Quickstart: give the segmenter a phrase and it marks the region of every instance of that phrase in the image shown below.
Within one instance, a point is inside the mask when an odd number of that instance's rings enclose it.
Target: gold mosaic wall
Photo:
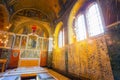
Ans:
[[[68,49],[56,49],[56,52],[54,49],[53,56],[53,68],[55,68],[62,71],[66,73],[66,71],[68,70],[67,74],[68,73],[69,74],[75,75],[79,77],[83,77],[87,78],[91,80],[114,80],[113,77],[112,71],[111,68],[110,61],[108,53],[108,51],[106,43],[104,36],[99,36],[99,37],[95,39],[91,39],[84,41],[79,42],[69,45],[68,44]],[[67,57],[65,55],[67,51]],[[67,61],[66,57],[67,58],[69,59]],[[67,63],[69,64],[64,64]]]
[[[54,50],[53,55],[53,65],[52,66],[56,69],[58,69],[62,71],[65,71],[65,54],[64,49],[56,49],[58,50]]]

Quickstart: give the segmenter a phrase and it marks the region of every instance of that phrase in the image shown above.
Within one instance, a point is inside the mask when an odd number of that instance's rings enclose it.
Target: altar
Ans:
[[[7,69],[7,68],[11,69],[19,67],[26,67],[43,66],[47,66],[47,60],[48,56],[47,58],[49,48],[52,46],[52,38],[42,37],[34,33],[31,33],[27,35],[23,34],[17,34],[8,32],[0,31],[0,35],[3,37],[0,37],[0,59],[6,59],[7,61],[6,67],[3,68]],[[2,68],[3,69],[2,72],[5,70]]]

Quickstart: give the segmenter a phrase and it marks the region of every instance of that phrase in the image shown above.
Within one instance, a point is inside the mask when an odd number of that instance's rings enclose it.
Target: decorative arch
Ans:
[[[42,14],[43,16],[47,16],[47,17],[50,21],[50,16],[45,13],[42,11],[38,9],[32,8],[22,8],[24,9],[20,9],[13,13],[11,17],[10,16],[10,21],[12,21],[14,17],[20,13],[20,14],[24,14],[19,12],[21,12],[26,10],[30,10],[35,12],[39,14]]]
[[[63,25],[63,22],[61,20],[56,26],[54,34],[54,48],[58,48],[58,35]]]
[[[74,42],[74,36],[72,26],[73,28],[73,21],[75,17],[75,15],[76,15],[78,11],[86,1],[87,0],[80,0],[76,1],[76,2],[72,9],[71,10],[68,20],[68,36],[69,40],[68,38],[69,42],[68,43],[70,44]]]
[[[10,30],[8,31],[13,32],[15,32],[16,33],[24,27],[25,26],[21,26],[19,25],[23,25],[27,23],[31,23],[31,22],[38,25],[38,27],[42,28],[45,32],[46,33],[46,37],[51,37],[52,36],[51,27],[50,29],[50,24],[46,22],[36,20],[30,19],[28,20],[27,18],[25,21],[15,24],[17,25],[12,26]]]

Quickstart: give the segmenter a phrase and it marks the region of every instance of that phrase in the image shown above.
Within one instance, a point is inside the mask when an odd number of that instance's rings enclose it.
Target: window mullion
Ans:
[[[86,14],[84,14],[85,21],[86,33],[86,37],[89,38],[88,26],[87,21]]]

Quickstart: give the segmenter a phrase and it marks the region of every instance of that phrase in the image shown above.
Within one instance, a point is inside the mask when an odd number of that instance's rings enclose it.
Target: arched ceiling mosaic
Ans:
[[[18,28],[17,27],[22,25],[20,24],[24,25],[29,26],[28,23],[33,23],[33,24],[30,25],[33,25],[34,24],[37,25],[42,28],[41,26],[45,27],[43,26],[45,25],[41,25],[41,22],[45,22],[45,23],[50,25],[48,26],[52,28],[53,25],[54,27],[54,21],[62,16],[66,10],[71,4],[74,1],[72,0],[2,0],[2,3],[5,4],[8,11],[9,17],[9,27],[8,31],[15,32],[14,30],[17,30],[14,28]],[[17,31],[20,32],[25,33],[23,32],[22,31],[26,31],[23,29],[26,29],[26,28],[21,27],[24,28],[22,29],[24,30],[20,29],[21,31]],[[35,24],[36,22],[40,24],[38,25],[39,24]],[[27,27],[27,28],[31,28],[32,27]]]
[[[31,12],[37,10],[37,14],[39,12],[43,14],[52,20],[53,20],[61,16],[64,11],[66,10],[68,5],[70,5],[70,3],[74,0],[46,0],[48,1],[44,0],[4,0],[4,3],[6,3],[8,9],[10,14],[12,15],[17,13],[17,12],[21,13],[19,11],[23,12],[24,15],[26,15],[26,13]],[[28,15],[30,15],[29,13]],[[33,11],[30,11],[31,10]]]
[[[34,32],[40,36],[43,36],[45,34],[43,34],[44,32],[47,37],[51,35],[51,30],[50,23],[42,21],[37,20],[27,17],[21,16],[17,16],[16,20],[15,18],[14,20],[15,20],[13,24],[10,28],[9,31],[12,32],[22,34],[28,34],[32,32],[32,27],[35,26],[36,26],[36,32]]]
[[[49,16],[48,16],[40,11],[33,9],[21,9],[23,10],[19,10],[16,14],[15,12],[13,16],[11,16],[11,20],[15,20],[13,19],[18,16],[22,16],[31,18],[41,20],[39,21],[43,21],[47,22],[45,21],[49,22],[50,20]],[[14,17],[14,15],[15,15],[15,16]]]

